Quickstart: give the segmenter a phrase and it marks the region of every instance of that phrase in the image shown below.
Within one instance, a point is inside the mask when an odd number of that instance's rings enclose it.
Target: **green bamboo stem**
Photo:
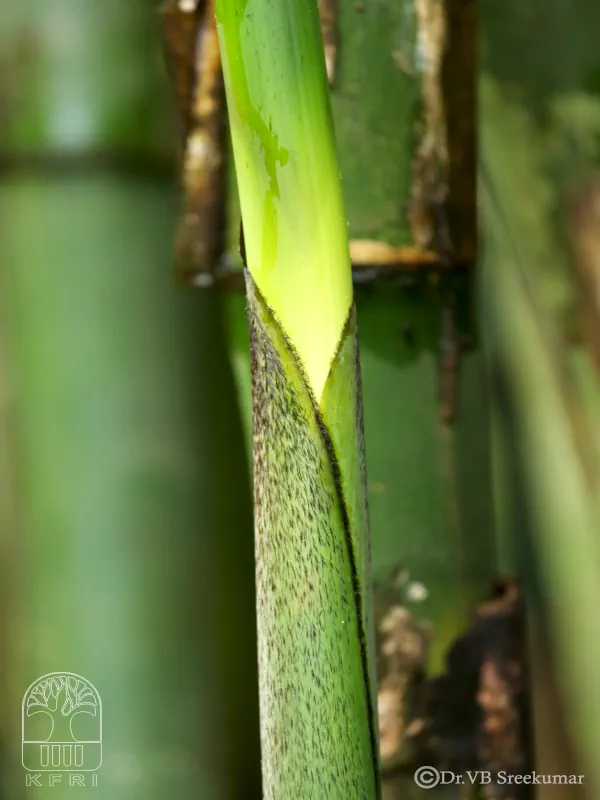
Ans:
[[[457,417],[451,425],[442,421],[439,396],[441,320],[446,294],[411,270],[399,283],[384,280],[376,289],[356,288],[363,383],[369,509],[371,522],[373,578],[378,586],[389,590],[393,575],[404,573],[409,592],[396,592],[396,602],[404,604],[417,620],[432,626],[432,637],[426,660],[430,676],[442,671],[447,648],[469,623],[475,605],[486,596],[497,573],[492,505],[487,397],[481,374],[481,355],[464,280],[449,281],[451,294],[459,294],[459,330],[472,338],[460,361],[457,377]],[[331,98],[350,240],[370,241],[396,248],[416,246],[407,210],[413,188],[417,142],[414,133],[423,109],[421,92],[426,75],[417,44],[420,33],[415,4],[399,4],[392,1],[373,4],[338,3],[338,58]],[[249,450],[251,435],[249,342],[243,297],[231,295],[226,299],[231,351]],[[446,84],[448,111],[472,124],[472,110],[464,106],[472,68],[463,79]],[[239,204],[232,170],[229,197],[229,263],[238,264]],[[462,63],[474,36],[467,4],[462,28],[451,36],[456,47],[447,69]],[[468,196],[451,193],[447,214],[469,227]],[[411,775],[393,783],[392,796],[412,796],[416,788]],[[468,163],[455,165],[455,181],[467,191],[471,181]],[[468,141],[462,141],[462,155],[468,157]]]
[[[530,598],[542,604],[544,615],[550,615],[551,636],[563,697],[567,704],[567,726],[589,771],[587,776],[597,785],[598,777],[593,766],[598,744],[599,700],[597,674],[599,651],[595,631],[598,577],[593,556],[598,519],[597,502],[586,481],[572,428],[569,409],[562,402],[563,389],[555,371],[554,358],[536,323],[536,309],[529,304],[512,257],[498,248],[487,266],[485,309],[491,334],[497,342],[501,352],[496,366],[509,382],[506,414],[511,416],[510,436],[516,449],[511,466],[521,472],[520,499],[522,509],[527,508],[526,532],[538,560],[535,564],[519,559],[520,569],[530,570],[528,590],[541,592],[541,598]],[[510,320],[499,320],[499,309],[511,309]]]
[[[598,577],[596,563],[600,475],[598,424],[600,385],[594,364],[595,344],[586,323],[595,316],[589,281],[595,279],[587,245],[594,240],[593,204],[580,192],[597,170],[597,157],[589,145],[600,133],[600,91],[598,50],[591,32],[600,24],[599,10],[595,3],[579,2],[574,9],[533,2],[525,18],[519,4],[509,3],[501,11],[493,4],[483,4],[481,16],[482,59],[480,80],[482,216],[485,250],[480,314],[485,323],[487,357],[496,406],[498,486],[509,543],[508,556],[523,576],[529,604],[530,624],[541,649],[534,655],[532,681],[557,688],[554,729],[549,736],[545,710],[538,705],[537,727],[546,726],[545,735],[536,736],[537,762],[548,764],[567,733],[567,747],[578,772],[585,773],[585,791],[597,794],[600,787],[596,755],[599,744],[598,652],[595,613],[598,600]]]
[[[2,765],[12,799],[26,796],[25,773],[20,765],[21,697],[30,683],[45,673],[63,669],[84,675],[96,685],[104,705],[104,758],[96,786],[78,790],[100,798],[257,798],[260,794],[252,571],[251,519],[239,430],[214,297],[189,293],[173,287],[169,269],[175,205],[172,174],[175,127],[154,4],[141,0],[127,2],[40,1],[1,7],[3,85],[13,85],[19,102],[11,106],[2,155],[10,168],[0,183],[2,333],[8,343],[11,396],[11,472],[16,490],[16,577],[11,581],[8,744],[11,761]],[[73,795],[66,781],[36,791],[59,798]],[[35,42],[23,58],[22,41]]]
[[[9,460],[10,444],[10,392],[7,373],[4,342],[0,338],[0,613],[1,617],[0,628],[0,690],[1,694],[0,709],[0,799],[8,800],[8,795],[5,770],[6,758],[6,749],[12,732],[8,723],[10,708],[7,671],[9,638],[8,623],[8,614],[10,606],[10,588],[11,576],[14,571],[13,551],[11,537],[14,530],[12,485]]]
[[[439,344],[445,295],[419,276],[411,282],[409,273],[402,287],[384,281],[376,291],[357,289],[357,309],[361,319],[360,336],[364,392],[374,577],[385,581],[391,570],[406,567],[413,578],[431,588],[440,583],[439,593],[433,589],[426,602],[412,605],[417,616],[441,626],[435,637],[430,666],[438,672],[448,644],[467,621],[473,605],[485,595],[496,573],[489,461],[488,413],[484,382],[480,377],[481,358],[465,279],[448,283],[460,293],[458,326],[471,340],[461,359],[457,377],[457,419],[451,426],[441,422],[439,394]],[[413,129],[420,112],[422,68],[415,55],[418,28],[413,9],[392,2],[357,10],[352,4],[338,4],[340,55],[331,97],[350,236],[353,240],[369,239],[396,247],[414,245],[406,212],[415,147]],[[241,296],[226,299],[232,352],[247,438],[250,434],[249,343]],[[230,242],[229,259],[236,263],[239,212],[234,185],[229,193]],[[402,39],[396,43],[394,31],[402,31]],[[456,605],[448,598],[456,592]],[[406,68],[398,68],[399,58]]]
[[[277,6],[263,0],[248,8],[243,0],[218,0],[216,11],[248,262],[246,277],[252,360],[253,424],[259,671],[264,797],[284,799],[311,795],[380,798],[368,531],[365,486],[360,376],[346,228],[331,119],[324,58],[316,3],[291,2]]]

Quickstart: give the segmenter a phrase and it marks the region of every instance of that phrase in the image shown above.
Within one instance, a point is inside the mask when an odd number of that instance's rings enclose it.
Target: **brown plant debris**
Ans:
[[[184,151],[182,169],[183,195],[183,208],[176,236],[175,247],[176,272],[180,278],[201,285],[209,285],[223,248],[224,221],[224,158],[223,154],[225,99],[217,31],[214,13],[214,0],[168,0],[161,8],[167,54],[178,98],[184,129]]]
[[[453,252],[474,260],[477,251],[476,194],[476,87],[477,64],[476,57],[477,23],[475,0],[445,0],[446,10],[446,36],[447,46],[444,53],[441,78],[445,107],[445,124],[447,159],[446,172],[448,191],[447,218]]]
[[[318,0],[319,12],[324,44],[326,65],[328,80],[330,87],[334,82],[335,78],[337,54],[337,0]]]
[[[205,6],[205,0],[192,0],[187,4],[178,0],[167,0],[160,8],[166,57],[177,99],[185,134],[192,127],[192,99],[196,80],[196,45],[198,29],[201,24]]]
[[[388,267],[403,270],[417,269],[424,266],[433,266],[439,263],[438,255],[433,251],[409,246],[396,247],[380,241],[365,239],[350,240],[349,246],[351,260],[354,268],[373,266],[380,268]]]
[[[417,619],[406,604],[409,600],[416,602],[426,597],[428,591],[422,584],[410,580],[409,571],[400,568],[394,571],[382,582],[378,582],[374,588],[374,602],[376,629],[377,658],[378,702],[381,770],[386,779],[397,772],[414,772],[422,726],[426,685],[425,665],[431,630],[428,624]]]
[[[412,775],[417,766],[428,764],[459,773],[482,771],[497,775],[500,770],[514,775],[531,771],[528,718],[528,700],[523,659],[524,648],[519,589],[514,580],[503,580],[498,583],[491,598],[476,609],[474,621],[464,634],[455,640],[447,655],[446,672],[439,677],[427,679],[425,672],[427,649],[433,633],[431,626],[417,619],[403,603],[409,599],[408,589],[402,597],[389,586],[375,588],[375,610],[377,637],[378,700],[382,775],[388,780],[399,774]],[[490,800],[525,800],[530,786],[494,783],[481,786],[484,797]],[[398,577],[392,585],[398,587]]]
[[[397,604],[390,607],[378,624],[378,664],[380,675],[378,685],[378,701],[381,767],[383,771],[390,771],[412,759],[412,737],[415,732],[415,725],[411,723],[415,716],[415,707],[424,678],[423,667],[426,655],[428,632],[426,627],[417,621],[406,607]]]
[[[475,259],[476,244],[475,239],[475,60],[474,55],[475,29],[474,0],[412,0],[417,20],[417,38],[416,47],[422,110],[416,134],[417,141],[413,161],[413,178],[407,216],[414,242],[419,249],[433,249],[443,263]]]
[[[446,172],[447,156],[444,117],[444,104],[441,81],[442,60],[446,41],[446,23],[444,2],[440,0],[414,0],[418,28],[417,39],[417,51],[420,62],[422,118],[413,164],[413,181],[407,215],[413,238],[418,247],[422,249],[432,248],[443,256],[449,255],[450,243],[445,214],[445,206],[447,199],[447,187]]]
[[[500,770],[510,774],[521,774],[531,771],[528,737],[528,703],[524,662],[524,648],[519,588],[513,580],[499,582],[494,598],[478,607],[475,620],[465,635],[455,641],[448,654],[446,673],[431,683],[428,702],[428,722],[438,755],[453,771],[482,770],[497,774]],[[481,788],[485,797],[491,800],[521,800],[529,795],[531,787],[525,785],[501,784],[493,782]]]

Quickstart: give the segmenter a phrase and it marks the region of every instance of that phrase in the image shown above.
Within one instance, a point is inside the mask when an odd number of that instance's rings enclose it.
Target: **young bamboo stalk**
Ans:
[[[374,798],[380,797],[374,678],[374,641],[370,605],[369,552],[359,363],[346,226],[328,94],[324,55],[316,2],[253,2],[251,14],[244,0],[217,0],[216,11],[245,236],[247,301],[251,335],[259,676],[264,797],[269,798],[327,797]]]
[[[434,218],[442,224],[446,216],[459,223],[453,232],[458,258],[468,255],[473,232],[473,153],[469,146],[473,128],[473,4],[446,4],[449,50],[446,54],[437,27],[440,18],[416,18],[414,5],[382,0],[376,4],[321,4],[321,11],[338,6],[333,18],[341,51],[331,98],[355,275],[367,446],[368,497],[377,631],[381,765],[384,797],[405,798],[420,793],[413,776],[422,750],[415,751],[415,714],[419,714],[419,674],[435,677],[446,669],[446,654],[453,641],[467,630],[477,604],[489,595],[496,573],[489,469],[487,398],[480,376],[481,354],[472,317],[470,295],[473,272],[438,269],[429,275],[424,267],[435,265],[435,253],[419,251],[408,211],[424,180],[420,169],[414,169],[431,140],[429,131],[414,139],[423,112],[443,88],[450,167],[450,192],[446,192],[443,170],[429,190],[433,199],[444,196],[446,203]],[[227,298],[232,354],[246,429],[251,429],[249,344],[243,297],[232,291]],[[232,172],[228,204],[228,265],[238,265],[239,211]],[[462,735],[465,717],[464,701],[459,715],[443,733],[443,746]],[[452,786],[440,786],[422,792],[437,797],[456,794]],[[403,612],[405,616],[404,634],[385,628]],[[418,637],[420,644],[405,658],[404,647]],[[452,420],[441,419],[449,404],[454,406]],[[431,751],[424,749],[422,764],[432,764]],[[438,163],[438,152],[426,151]],[[428,58],[419,57],[423,45]],[[472,686],[473,703],[478,691]]]

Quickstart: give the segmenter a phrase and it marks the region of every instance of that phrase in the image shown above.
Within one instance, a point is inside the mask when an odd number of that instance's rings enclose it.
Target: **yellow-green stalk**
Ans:
[[[258,0],[226,0],[216,4],[239,191],[246,234],[247,261],[255,283],[279,319],[298,352],[316,398],[320,399],[335,351],[353,299],[346,226],[327,88],[323,78],[324,55],[315,2],[269,3]]]
[[[346,226],[328,93],[323,47],[315,0],[219,0],[215,3],[245,237],[247,290],[252,354],[254,474],[262,759],[265,797],[280,800],[304,797],[375,798],[380,797],[369,569],[369,555],[359,366]]]

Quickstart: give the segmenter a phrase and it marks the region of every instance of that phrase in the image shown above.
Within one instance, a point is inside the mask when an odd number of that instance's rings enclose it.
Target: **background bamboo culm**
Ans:
[[[45,787],[37,792],[65,798],[75,791],[108,798],[255,798],[260,796],[252,564],[252,534],[248,484],[231,377],[223,344],[216,297],[175,288],[169,269],[175,205],[176,117],[163,63],[158,15],[152,2],[45,0],[1,6],[0,48],[4,102],[0,211],[2,328],[4,424],[7,419],[12,497],[11,525],[2,527],[3,571],[3,615],[9,618],[3,653],[2,741],[7,752],[2,769],[6,800],[25,796],[25,776],[20,764],[20,703],[27,686],[38,676],[60,669],[85,675],[96,685],[104,703],[104,759],[97,788]]]
[[[484,326],[494,424],[494,452],[496,497],[506,567],[522,576],[527,604],[537,770],[546,774],[585,774],[582,786],[542,788],[540,797],[596,797],[600,787],[596,756],[600,732],[597,617],[595,610],[600,583],[596,555],[599,515],[598,507],[600,386],[598,381],[600,216],[598,167],[600,154],[600,54],[596,43],[600,12],[596,4],[582,0],[568,10],[559,3],[531,3],[526,15],[518,3],[507,2],[501,13],[493,3],[483,2],[480,17],[481,60],[479,78],[480,187],[482,230],[485,252],[481,267],[480,315]]]

